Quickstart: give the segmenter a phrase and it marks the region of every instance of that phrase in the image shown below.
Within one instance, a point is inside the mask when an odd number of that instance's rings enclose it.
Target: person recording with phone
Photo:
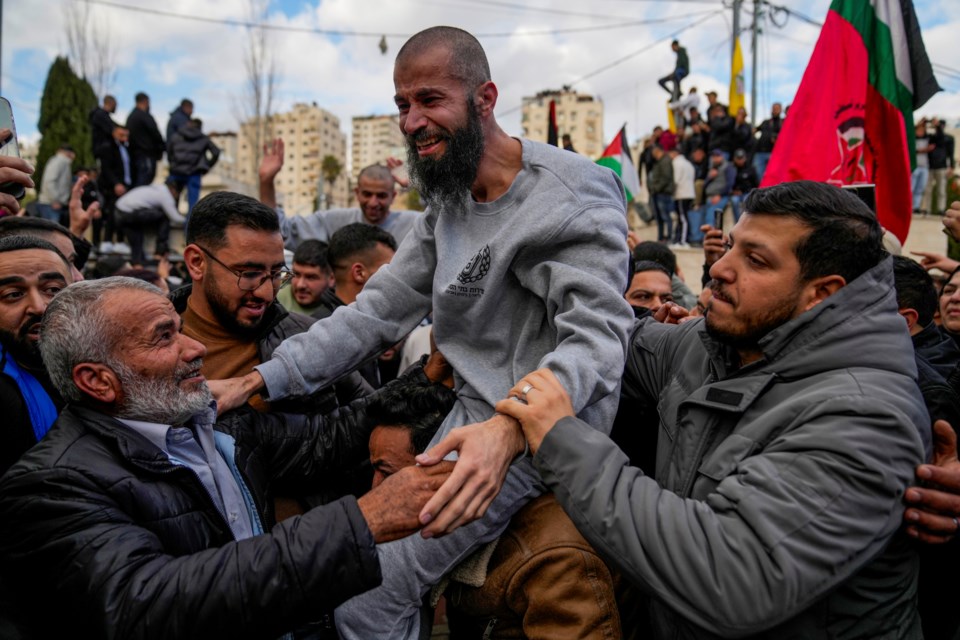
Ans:
[[[1,116],[0,121],[0,217],[8,215],[22,215],[19,201],[25,196],[25,188],[34,188],[35,185],[31,176],[34,172],[34,168],[31,164],[19,157],[19,149],[15,133],[12,127],[12,114],[9,109],[9,103],[4,100],[0,103]]]

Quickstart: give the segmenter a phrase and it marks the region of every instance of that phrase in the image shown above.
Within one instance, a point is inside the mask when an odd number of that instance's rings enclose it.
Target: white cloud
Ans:
[[[339,117],[344,130],[349,132],[352,115],[393,112],[392,62],[405,37],[432,24],[454,24],[481,36],[500,93],[497,116],[508,133],[520,133],[519,103],[525,95],[571,83],[664,37],[666,41],[576,84],[574,89],[598,95],[605,103],[605,138],[609,139],[625,122],[631,137],[638,137],[665,121],[665,95],[655,80],[673,68],[674,56],[669,47],[669,35],[720,5],[692,3],[628,3],[596,0],[586,5],[578,0],[522,0],[532,7],[640,19],[677,18],[670,22],[613,29],[549,35],[529,35],[538,31],[615,24],[616,20],[517,10],[464,0],[456,3],[446,0],[344,0],[304,1],[286,16],[275,0],[268,21],[301,28],[349,30],[388,34],[388,54],[380,54],[377,37],[331,37],[308,33],[271,32],[280,75],[275,108],[283,110],[298,102],[316,102]],[[134,92],[144,90],[151,94],[153,111],[161,127],[182,97],[192,97],[208,130],[236,128],[244,87],[245,28],[172,18],[93,5],[94,16],[108,25],[119,54],[119,74],[114,92],[122,109],[130,109]],[[63,49],[63,3],[79,0],[33,0],[6,6],[3,44],[3,92],[23,105],[39,105],[39,95],[50,60]],[[783,30],[768,24],[762,37],[758,111],[765,116],[772,101],[791,101],[819,31],[792,17]],[[702,93],[713,88],[726,100],[729,69],[728,21],[716,16],[681,34],[678,39],[689,49],[693,71],[685,86],[696,84]],[[920,23],[934,25],[923,33],[932,58],[948,65],[952,34],[960,27],[960,19],[948,23],[947,0],[917,0]],[[223,19],[246,20],[247,0],[218,0],[214,2],[121,0],[136,7]],[[960,116],[960,92],[937,96],[923,111]],[[787,4],[820,21],[825,17],[829,0],[783,0]],[[750,66],[750,46],[743,41],[748,74]],[[37,108],[21,127],[28,133]],[[508,38],[485,37],[493,32],[514,34]],[[742,24],[751,20],[745,10]]]

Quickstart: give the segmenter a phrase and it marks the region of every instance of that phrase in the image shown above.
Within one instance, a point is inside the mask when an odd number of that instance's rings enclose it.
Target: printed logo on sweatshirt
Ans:
[[[467,264],[458,275],[457,279],[460,285],[452,284],[446,289],[446,293],[454,296],[475,298],[483,295],[484,289],[477,286],[469,286],[482,280],[488,272],[491,264],[491,253],[488,245],[482,248]]]

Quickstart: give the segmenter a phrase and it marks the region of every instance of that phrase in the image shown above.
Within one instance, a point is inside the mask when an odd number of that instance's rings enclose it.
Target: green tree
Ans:
[[[42,176],[43,169],[47,161],[62,144],[70,144],[76,152],[74,168],[92,165],[94,160],[91,149],[91,134],[88,119],[89,112],[97,106],[97,99],[89,83],[76,75],[65,57],[57,57],[51,66],[45,84],[41,100],[38,129],[42,136],[37,157],[36,177]],[[40,180],[35,177],[35,181],[39,186]]]
[[[406,208],[410,210],[421,211],[425,211],[425,205],[423,202],[419,192],[416,188],[410,188],[406,195]]]
[[[322,159],[321,168],[321,172],[328,186],[327,209],[331,208],[333,192],[333,187],[335,182],[342,172],[343,166],[341,162],[333,155],[325,155]]]

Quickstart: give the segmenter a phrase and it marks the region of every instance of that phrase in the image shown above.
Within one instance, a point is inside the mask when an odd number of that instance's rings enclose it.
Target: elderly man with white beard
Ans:
[[[417,514],[453,467],[410,467],[358,500],[349,496],[274,525],[271,491],[279,483],[309,483],[323,472],[364,455],[369,434],[363,398],[329,415],[260,414],[246,407],[219,417],[200,369],[206,347],[181,332],[182,321],[167,298],[154,285],[127,278],[109,278],[71,285],[49,302],[41,328],[41,353],[51,380],[68,403],[50,432],[0,479],[0,577],[17,599],[17,622],[40,637],[278,637],[318,619],[344,599],[379,585],[381,577],[375,544],[408,535],[419,529]],[[57,614],[48,615],[54,601]]]

